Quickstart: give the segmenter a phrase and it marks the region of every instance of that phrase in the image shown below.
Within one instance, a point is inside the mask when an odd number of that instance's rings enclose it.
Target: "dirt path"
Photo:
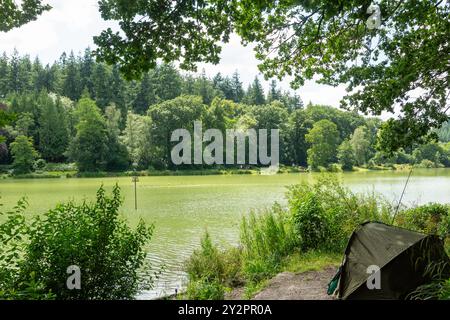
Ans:
[[[336,273],[336,267],[328,267],[319,271],[311,271],[300,273],[282,272],[270,280],[267,287],[254,296],[252,300],[330,300],[333,298],[327,295],[327,286],[329,282]],[[242,289],[236,289],[227,299],[239,299],[242,295]]]

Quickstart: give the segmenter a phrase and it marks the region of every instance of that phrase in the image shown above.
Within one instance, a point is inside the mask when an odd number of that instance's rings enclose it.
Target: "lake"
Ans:
[[[156,226],[155,233],[148,249],[149,257],[156,269],[163,264],[165,268],[153,291],[143,293],[139,298],[147,299],[166,294],[172,294],[175,288],[182,288],[184,280],[183,263],[197,245],[206,228],[215,240],[224,245],[236,244],[238,236],[240,217],[253,209],[262,209],[276,202],[285,203],[284,194],[287,186],[304,181],[312,181],[317,174],[296,173],[295,174],[263,175],[184,176],[141,177],[137,187],[138,199],[138,210],[134,211],[134,188],[130,177],[112,178],[60,179],[0,180],[0,203],[4,204],[3,210],[12,207],[22,196],[26,196],[29,203],[28,215],[37,214],[54,207],[58,202],[70,200],[94,199],[96,190],[102,183],[109,191],[117,181],[125,198],[122,214],[134,225],[140,217]],[[404,205],[422,204],[429,202],[450,202],[450,169],[414,169],[403,200]],[[356,192],[378,192],[391,201],[397,202],[403,189],[408,173],[407,171],[370,171],[338,174],[349,188]]]

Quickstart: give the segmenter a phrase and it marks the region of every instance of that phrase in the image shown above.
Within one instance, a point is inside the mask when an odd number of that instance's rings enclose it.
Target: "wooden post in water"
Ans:
[[[132,182],[134,182],[134,188],[135,206],[135,210],[137,210],[137,183],[139,180],[136,169],[137,168],[137,164],[135,161],[133,164],[133,173]]]

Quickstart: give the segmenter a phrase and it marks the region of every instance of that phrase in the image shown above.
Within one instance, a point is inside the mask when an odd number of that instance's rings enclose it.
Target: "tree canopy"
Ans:
[[[0,32],[6,32],[14,28],[16,28],[36,19],[40,15],[44,12],[51,9],[51,6],[42,3],[42,0],[25,0],[21,1],[21,5],[19,5],[13,0],[2,0],[0,3]]]
[[[324,84],[336,85],[345,84],[349,93],[341,102],[342,107],[378,115],[385,111],[391,112],[400,111],[399,117],[384,124],[380,139],[380,147],[390,152],[434,136],[432,128],[437,128],[448,119],[450,13],[450,2],[439,0],[397,1],[389,0],[380,0],[381,24],[379,28],[373,29],[367,27],[367,10],[372,0],[321,0],[317,1],[301,0],[201,0],[161,0],[153,1],[139,0],[131,2],[118,0],[100,0],[100,13],[105,20],[118,20],[123,32],[114,32],[109,28],[93,39],[99,47],[96,51],[98,57],[111,64],[118,64],[128,78],[136,78],[144,71],[154,67],[158,58],[166,62],[179,60],[181,69],[195,70],[197,62],[207,62],[218,63],[222,42],[227,42],[232,31],[237,33],[245,44],[254,42],[256,57],[263,62],[258,67],[267,78],[293,76],[292,87],[301,86],[305,81],[313,78]]]

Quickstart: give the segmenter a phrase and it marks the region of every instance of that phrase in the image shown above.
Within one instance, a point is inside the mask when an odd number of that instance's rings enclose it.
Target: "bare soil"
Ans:
[[[265,288],[254,296],[251,300],[332,300],[333,297],[327,295],[328,284],[335,274],[337,270],[336,267],[328,267],[318,271],[309,271],[301,273],[283,272],[279,274],[270,280]],[[231,300],[243,298],[243,288],[237,288],[225,298]]]

